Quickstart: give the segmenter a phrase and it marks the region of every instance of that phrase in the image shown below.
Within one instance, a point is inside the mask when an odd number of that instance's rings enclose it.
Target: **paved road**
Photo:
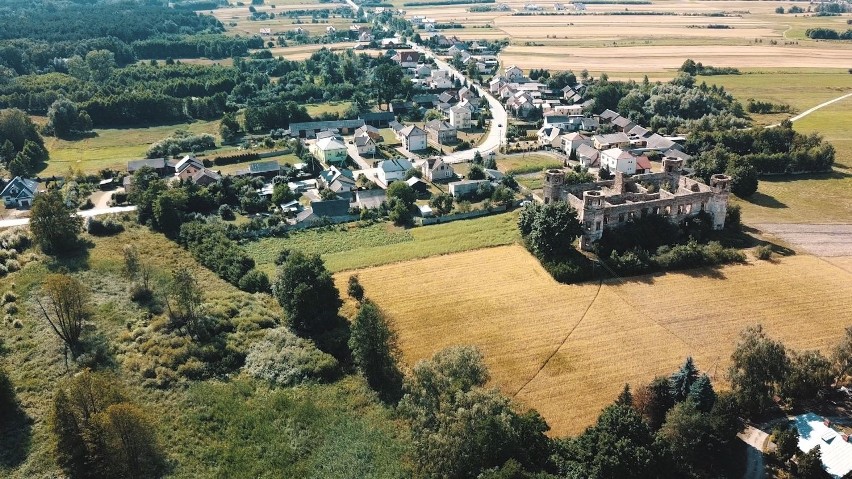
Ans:
[[[765,467],[763,455],[763,451],[769,441],[769,436],[766,432],[751,426],[747,426],[745,430],[737,435],[740,439],[748,445],[747,452],[747,467],[744,475],[744,479],[763,479],[765,476]]]
[[[852,97],[852,93],[849,93],[833,99],[822,103],[799,114],[789,119],[791,122],[795,122],[820,109],[830,105],[836,102],[841,101],[847,98]],[[780,126],[780,124],[769,125],[769,128],[776,127]]]
[[[89,209],[91,210],[78,211],[77,214],[82,217],[91,217],[115,213],[128,212],[136,210],[136,206],[124,206],[120,207],[100,208]],[[0,228],[6,228],[18,226],[23,226],[29,224],[29,218],[16,218],[14,219],[0,220]]]
[[[482,155],[493,152],[497,153],[505,136],[508,119],[507,112],[500,102],[486,90],[470,81],[478,95],[488,101],[492,116],[487,137],[482,144],[475,148],[456,152],[442,156],[447,163],[458,163],[472,160],[478,150]],[[457,78],[463,81],[468,80],[464,75],[452,66],[436,57],[431,51],[421,46],[412,43],[408,45],[414,50],[434,60],[439,69],[448,70],[453,78]]]

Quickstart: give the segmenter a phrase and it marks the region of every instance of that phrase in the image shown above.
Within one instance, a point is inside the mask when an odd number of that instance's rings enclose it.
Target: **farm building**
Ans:
[[[449,194],[457,198],[466,196],[476,192],[480,184],[484,183],[488,183],[488,180],[464,180],[460,181],[449,183]]]
[[[816,446],[820,446],[821,458],[824,468],[828,474],[835,478],[845,477],[852,469],[852,445],[839,433],[830,427],[830,423],[814,413],[809,413],[796,416],[795,425],[799,433],[799,440],[798,447],[803,452],[808,452]]]
[[[305,122],[291,123],[289,128],[291,136],[302,138],[312,138],[319,132],[326,130],[336,129],[342,134],[346,135],[352,133],[356,129],[364,125],[366,120],[360,119],[349,119],[347,120],[337,120],[325,121]]]
[[[727,175],[717,174],[712,176],[710,185],[706,185],[695,180],[681,175],[683,160],[674,158],[663,158],[663,172],[638,175],[629,177],[616,170],[614,180],[572,185],[565,185],[565,172],[561,170],[548,170],[545,175],[544,202],[566,201],[576,209],[584,232],[580,239],[581,249],[590,250],[593,243],[600,239],[605,229],[615,227],[631,219],[652,215],[662,215],[676,223],[705,211],[712,216],[714,230],[724,228],[731,178]]]

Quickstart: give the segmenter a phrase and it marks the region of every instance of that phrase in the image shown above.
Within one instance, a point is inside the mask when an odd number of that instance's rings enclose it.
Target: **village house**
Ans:
[[[592,146],[592,140],[588,137],[578,132],[572,132],[562,136],[561,140],[562,144],[562,149],[566,155],[570,155],[572,150],[578,149],[580,145],[585,145]]]
[[[433,70],[428,80],[429,88],[436,90],[447,89],[451,88],[455,85],[449,71],[445,70]]]
[[[583,229],[579,245],[584,250],[592,250],[594,243],[600,239],[604,230],[615,227],[631,219],[652,215],[662,215],[676,224],[703,211],[707,212],[712,219],[713,229],[718,230],[724,228],[731,178],[718,173],[712,176],[710,186],[681,174],[683,159],[663,158],[663,172],[638,175],[629,178],[622,172],[615,172],[614,180],[572,185],[565,184],[565,172],[561,170],[548,170],[545,175],[543,202],[567,201],[576,210]]]
[[[456,198],[464,197],[475,193],[481,184],[490,182],[487,180],[463,180],[461,181],[453,182],[449,183],[448,187],[450,195]]]
[[[393,60],[399,64],[403,68],[416,68],[421,59],[421,54],[418,52],[410,50],[406,50],[404,51],[399,51],[394,55]]]
[[[374,140],[368,135],[363,135],[361,136],[356,136],[354,139],[354,143],[356,147],[358,154],[362,156],[369,155],[375,155],[376,149],[376,145]]]
[[[471,110],[463,106],[457,105],[449,109],[449,123],[458,130],[471,129]]]
[[[348,152],[347,147],[339,137],[332,136],[320,139],[310,146],[310,152],[320,161],[328,165],[343,165],[347,162]]]
[[[427,149],[427,135],[425,131],[415,125],[410,125],[400,130],[400,133],[399,133],[403,148],[409,151],[419,151]]]
[[[175,166],[175,176],[179,177],[182,180],[190,180],[196,173],[205,169],[204,164],[193,156],[187,155],[182,158]]]
[[[382,204],[387,201],[386,191],[382,189],[370,189],[366,190],[355,190],[355,204],[359,209],[363,210],[380,208]]]
[[[208,186],[221,180],[221,175],[214,171],[207,168],[202,168],[204,169],[198,171],[189,178],[191,182],[200,186]]]
[[[131,175],[143,167],[147,167],[153,169],[160,177],[172,176],[175,172],[175,166],[179,160],[174,159],[170,160],[166,160],[165,158],[156,158],[152,159],[144,159],[131,161],[127,163],[127,172]]]
[[[38,183],[34,180],[16,176],[5,186],[0,194],[6,208],[27,208],[31,207],[36,196],[39,192]]]
[[[340,134],[347,135],[351,134],[358,128],[365,124],[364,119],[348,119],[344,120],[337,120],[291,123],[289,129],[291,136],[299,138],[314,138],[317,133],[327,130],[337,130]]]
[[[612,133],[614,134],[594,135],[593,138],[593,144],[596,149],[601,150],[605,150],[613,148],[626,148],[630,146],[630,140],[625,133]]]
[[[375,142],[382,142],[383,138],[378,128],[368,125],[364,126],[356,130],[354,135],[356,138],[360,136],[367,136],[371,138]]]
[[[434,157],[426,160],[421,164],[421,170],[424,178],[433,182],[446,180],[454,177],[455,173],[451,165],[447,163],[440,157]]]
[[[457,142],[457,131],[455,127],[446,121],[440,120],[433,120],[425,123],[425,129],[427,134],[428,140],[434,143],[445,145]]]
[[[344,198],[350,201],[354,200],[354,191],[357,187],[353,174],[349,169],[343,168],[339,168],[332,166],[328,170],[324,170],[317,178],[317,187],[327,189],[335,193],[340,198]]]
[[[562,148],[562,143],[561,139],[562,135],[562,131],[558,127],[548,126],[543,126],[537,133],[538,144],[540,147],[557,148]]]
[[[630,152],[617,148],[606,149],[600,152],[600,167],[608,169],[611,172],[621,172],[628,175],[632,175],[636,173],[636,162],[635,158]]]
[[[506,68],[504,72],[503,76],[510,81],[515,81],[519,80],[526,79],[522,69],[521,69],[513,65]]]
[[[412,164],[406,159],[401,158],[397,159],[386,160],[379,162],[377,169],[377,177],[380,182],[386,186],[392,183],[390,182],[403,180],[407,171],[412,168]]]
[[[599,159],[600,161],[600,150],[595,149],[593,146],[586,144],[581,144],[576,148],[576,153],[581,166],[581,167],[588,168],[596,167],[600,166]]]

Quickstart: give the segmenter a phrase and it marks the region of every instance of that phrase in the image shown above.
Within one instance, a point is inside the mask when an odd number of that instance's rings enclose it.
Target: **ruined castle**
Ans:
[[[662,160],[663,172],[628,176],[616,171],[614,180],[570,185],[565,184],[565,172],[554,168],[546,172],[544,188],[544,202],[566,201],[576,210],[584,232],[580,239],[580,248],[590,251],[594,242],[600,239],[605,229],[615,227],[631,219],[651,215],[663,215],[676,224],[705,210],[712,217],[714,229],[719,230],[724,226],[731,180],[730,176],[720,174],[712,175],[710,186],[682,175],[683,159],[666,157]]]

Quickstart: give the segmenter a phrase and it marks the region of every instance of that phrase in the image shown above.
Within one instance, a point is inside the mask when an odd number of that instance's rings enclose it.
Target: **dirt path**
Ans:
[[[751,426],[747,426],[745,430],[737,435],[741,440],[747,444],[747,464],[744,479],[763,479],[765,476],[765,467],[763,455],[763,451],[769,439],[768,433]]]
[[[790,118],[789,121],[793,122],[797,121],[818,110],[839,101],[841,101],[847,98],[852,97],[852,93],[848,93],[846,94],[828,101],[824,102],[801,113],[797,115]],[[780,124],[769,125],[768,128],[776,127],[780,126]]]

